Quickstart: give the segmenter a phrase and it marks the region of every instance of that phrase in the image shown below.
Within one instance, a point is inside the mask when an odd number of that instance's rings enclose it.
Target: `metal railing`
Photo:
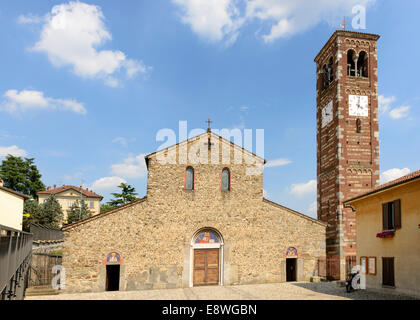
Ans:
[[[30,227],[30,233],[33,234],[33,241],[38,241],[59,240],[63,240],[64,236],[63,237],[63,233],[60,229],[47,227],[37,224],[32,223]]]
[[[8,300],[23,299],[28,280],[28,272],[31,264],[32,252],[32,242],[33,238],[32,234],[0,225],[0,300]]]

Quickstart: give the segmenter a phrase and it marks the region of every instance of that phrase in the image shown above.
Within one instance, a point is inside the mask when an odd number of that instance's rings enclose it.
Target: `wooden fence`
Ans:
[[[62,265],[62,257],[57,255],[50,254],[44,253],[33,253],[32,258],[32,264],[30,272],[30,277],[29,286],[31,287],[33,286],[52,287],[52,279],[54,278],[55,274],[52,273],[52,270],[55,265]]]

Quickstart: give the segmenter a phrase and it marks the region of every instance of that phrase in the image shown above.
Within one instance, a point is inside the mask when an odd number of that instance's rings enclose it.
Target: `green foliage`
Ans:
[[[103,213],[111,210],[115,208],[115,207],[112,206],[108,204],[102,204],[100,207],[100,213]]]
[[[24,231],[28,231],[30,229],[30,225],[33,223],[42,224],[43,222],[43,212],[41,207],[36,200],[32,199],[30,199],[25,201],[24,205],[24,209],[23,213],[25,214],[29,214],[31,216],[27,217],[23,217],[23,229]]]
[[[63,213],[62,208],[58,201],[56,199],[54,194],[51,194],[46,200],[42,205],[41,203],[42,218],[40,224],[50,227],[59,228],[61,225],[63,218]]]
[[[20,157],[15,157],[11,155],[8,155],[5,160],[3,160],[0,166],[0,176],[4,181],[4,186],[15,191],[28,195],[31,195],[34,199],[38,196],[35,194],[39,191],[45,190],[45,186],[41,180],[41,175],[37,167],[34,163],[34,158],[25,158],[24,160]]]
[[[137,199],[137,193],[135,192],[135,188],[125,183],[121,183],[118,187],[121,189],[121,193],[112,193],[114,199],[111,199],[108,203],[109,206],[113,207],[117,207],[131,202]]]
[[[70,224],[87,218],[92,216],[92,214],[85,201],[85,200],[82,199],[80,203],[77,199],[72,205],[71,208],[67,210],[67,223]]]

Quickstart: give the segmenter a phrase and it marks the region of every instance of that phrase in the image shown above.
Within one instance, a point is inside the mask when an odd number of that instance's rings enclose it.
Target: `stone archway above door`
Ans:
[[[190,282],[190,286],[217,285],[222,285],[223,273],[223,239],[219,232],[210,228],[204,228],[196,232],[193,237],[191,243],[191,257],[190,262],[191,264],[190,269],[191,273]]]

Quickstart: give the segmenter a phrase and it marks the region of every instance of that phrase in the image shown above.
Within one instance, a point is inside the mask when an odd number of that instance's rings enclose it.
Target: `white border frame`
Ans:
[[[223,272],[224,258],[224,241],[222,236],[219,231],[215,229],[210,227],[205,227],[207,228],[202,228],[195,232],[191,240],[190,247],[190,263],[189,272],[190,270],[189,279],[189,288],[194,286],[193,282],[194,262],[194,249],[219,249],[219,281],[218,285],[223,287],[224,270]],[[197,244],[193,242],[198,235],[198,233],[208,230],[214,233],[218,236],[220,243],[204,244]]]

